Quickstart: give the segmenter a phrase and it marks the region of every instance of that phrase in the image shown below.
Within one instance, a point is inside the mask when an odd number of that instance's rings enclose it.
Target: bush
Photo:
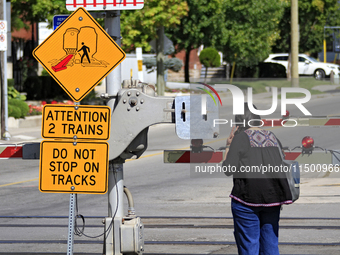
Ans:
[[[202,65],[203,64],[206,68],[213,67],[218,67],[221,65],[221,61],[220,56],[217,50],[213,48],[204,48],[201,52],[199,56],[199,59]]]
[[[275,63],[259,63],[259,78],[285,78],[287,77],[286,73],[286,69],[283,65]]]
[[[19,107],[9,104],[8,105],[8,116],[11,117],[15,117],[13,118],[17,119],[21,117],[21,111]]]
[[[165,58],[164,61],[164,70],[168,70],[167,69],[171,70],[175,72],[179,72],[183,66],[183,64],[181,60],[177,58]],[[157,67],[157,62],[155,57],[145,57],[147,58],[143,58],[143,65],[145,65],[147,69],[152,69]]]
[[[202,65],[203,64],[205,67],[205,77],[204,82],[206,82],[206,80],[209,66],[210,67],[219,67],[221,64],[221,59],[219,54],[217,50],[213,48],[211,48],[207,47],[209,48],[204,48],[201,52],[199,56],[199,59]]]
[[[9,115],[10,117],[19,118],[23,118],[27,115],[29,111],[29,107],[26,102],[22,101],[23,100],[13,99],[9,99],[8,102],[8,107],[11,108],[12,113],[11,114],[9,110]],[[18,113],[20,112],[20,114]],[[15,109],[16,108],[18,109]],[[18,111],[19,109],[19,112]]]
[[[9,79],[8,81],[8,85],[7,89],[8,99],[17,99],[25,101],[26,100],[26,96],[25,95],[21,95],[20,92],[17,91],[14,87],[14,82],[11,81],[15,81],[13,79]]]

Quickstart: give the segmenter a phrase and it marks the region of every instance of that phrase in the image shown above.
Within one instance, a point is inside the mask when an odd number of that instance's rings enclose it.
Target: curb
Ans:
[[[39,115],[35,116],[30,116],[20,119],[16,119],[13,117],[9,117],[8,120],[8,127],[11,128],[26,128],[37,127],[41,127],[42,119],[42,115]]]

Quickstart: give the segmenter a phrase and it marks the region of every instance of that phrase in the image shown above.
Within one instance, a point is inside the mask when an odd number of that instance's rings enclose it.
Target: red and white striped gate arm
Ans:
[[[199,153],[194,153],[190,151],[186,150],[165,150],[163,156],[164,154],[164,163],[220,163],[223,159],[223,152],[221,151],[216,152],[212,151],[203,151]]]
[[[22,146],[16,145],[0,144],[0,159],[18,158],[22,158]]]
[[[223,159],[223,155],[224,151],[220,151],[216,152],[212,151],[205,151],[198,153],[194,153],[188,150],[165,150],[163,155],[164,157],[164,163],[221,163]],[[302,154],[302,152],[285,152],[286,160],[295,160],[299,162],[299,164],[331,164],[338,161],[334,161],[334,156],[329,152],[326,153],[322,151],[315,151],[311,154]]]
[[[290,160],[294,160],[299,162],[299,164],[332,164],[333,159],[333,155],[330,152],[326,153],[322,151],[313,151],[313,153],[311,154],[302,154],[301,150],[300,152],[285,152],[285,159]]]
[[[127,10],[142,9],[144,5],[144,0],[66,0],[66,6],[67,10],[71,11],[75,11],[77,8],[82,7],[86,9],[88,11],[97,11],[118,10]]]
[[[262,119],[262,120],[264,124],[263,126],[270,127],[285,126],[283,125],[292,126],[340,126],[340,118],[319,117],[305,118],[295,118],[291,117],[293,118],[281,119],[277,119],[273,120],[269,119]]]

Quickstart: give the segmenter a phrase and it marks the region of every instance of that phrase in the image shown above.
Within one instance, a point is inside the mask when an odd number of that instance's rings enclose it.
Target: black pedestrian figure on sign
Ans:
[[[81,49],[76,52],[78,52],[82,50],[83,50],[83,54],[81,58],[81,63],[83,63],[83,59],[85,55],[86,56],[88,60],[89,64],[90,62],[91,64],[90,59],[88,55],[88,52],[90,52],[90,48],[83,44],[85,43],[83,41],[82,44],[83,45]]]

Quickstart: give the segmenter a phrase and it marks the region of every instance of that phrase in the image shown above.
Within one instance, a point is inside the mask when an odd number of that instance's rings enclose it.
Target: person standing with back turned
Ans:
[[[280,142],[272,132],[259,128],[262,124],[260,116],[252,113],[249,109],[246,102],[244,106],[245,110],[244,115],[235,115],[236,129],[234,126],[227,140],[227,146],[225,156],[222,165],[223,169],[236,169],[236,171],[224,172],[228,176],[233,175],[233,188],[230,196],[232,200],[231,205],[234,223],[234,233],[239,255],[279,255],[278,241],[279,221],[281,205],[286,204],[290,204],[293,202],[287,181],[283,172],[262,172],[263,167],[278,169],[281,165],[282,159],[279,151],[282,147]]]

